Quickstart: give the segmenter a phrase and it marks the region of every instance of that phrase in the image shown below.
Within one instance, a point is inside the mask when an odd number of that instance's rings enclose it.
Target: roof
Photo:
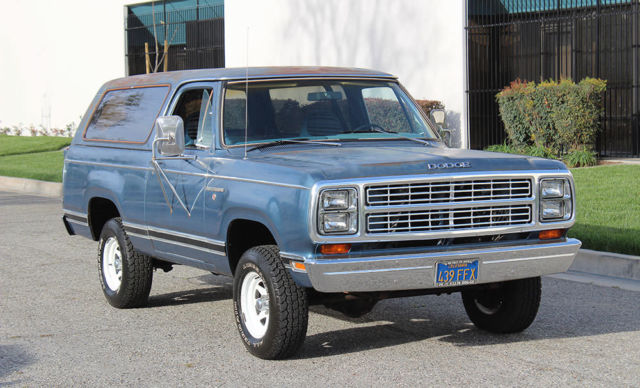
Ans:
[[[373,70],[357,68],[299,66],[301,67],[265,67],[233,68],[218,68],[162,72],[150,74],[138,75],[121,78],[110,81],[104,86],[109,89],[136,86],[166,84],[175,85],[190,81],[211,80],[244,80],[248,71],[248,79],[311,77],[336,77],[381,78],[395,79],[396,77],[388,73]]]

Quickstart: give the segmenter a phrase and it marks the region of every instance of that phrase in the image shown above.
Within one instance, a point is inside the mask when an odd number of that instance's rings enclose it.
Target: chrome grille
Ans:
[[[532,197],[532,184],[531,179],[521,178],[502,178],[498,179],[483,179],[459,181],[443,181],[408,183],[370,186],[366,188],[366,204],[371,207],[401,205],[413,205],[455,202],[485,201],[528,198]]]
[[[463,208],[403,211],[394,211],[370,214],[367,215],[367,232],[371,234],[429,232],[500,227],[529,224],[532,220],[532,205],[509,205],[502,206],[467,207]]]

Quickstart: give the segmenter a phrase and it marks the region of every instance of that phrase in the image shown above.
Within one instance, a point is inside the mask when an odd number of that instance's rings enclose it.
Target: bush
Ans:
[[[589,150],[584,149],[580,150],[574,150],[564,157],[564,162],[570,167],[580,167],[595,166],[597,163],[596,153]]]
[[[509,144],[505,141],[503,144],[491,145],[485,148],[486,151],[493,152],[505,153],[520,154],[521,150],[516,147]]]
[[[527,155],[535,157],[547,158],[554,159],[559,159],[550,149],[544,147],[538,146],[520,146],[520,147],[510,144],[506,140],[503,144],[493,145],[489,146],[485,148],[486,151],[495,152],[516,154]]]
[[[506,131],[511,144],[518,148],[522,148],[530,144],[532,138],[533,110],[533,102],[531,96],[535,90],[535,83],[522,82],[519,79],[511,83],[511,85],[500,92],[497,96],[499,107],[499,111],[505,126]]]
[[[416,101],[420,107],[428,116],[432,109],[444,109],[444,105],[440,101],[434,100],[416,100]]]
[[[538,83],[516,80],[496,95],[500,113],[509,139],[512,145],[522,150],[533,146],[537,149],[529,149],[527,154],[554,156],[558,157],[577,150],[593,149],[600,126],[599,119],[604,110],[602,95],[606,88],[606,80],[586,78],[576,85],[572,80],[548,81]]]
[[[522,153],[530,156],[543,158],[558,159],[557,155],[550,149],[542,146],[537,146],[529,146],[525,147]]]

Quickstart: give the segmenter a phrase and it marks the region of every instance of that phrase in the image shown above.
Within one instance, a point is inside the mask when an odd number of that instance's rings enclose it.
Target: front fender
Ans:
[[[260,223],[266,227],[274,238],[277,244],[280,246],[282,242],[281,234],[275,224],[270,217],[268,217],[266,213],[261,211],[258,209],[253,209],[237,207],[233,207],[226,210],[223,217],[222,224],[222,229],[224,233],[222,237],[226,239],[227,232],[231,223],[236,220],[246,220]]]
[[[252,183],[239,185],[241,184],[235,183],[225,188],[224,203],[220,203],[221,217],[219,238],[225,240],[230,223],[237,219],[244,219],[261,223],[270,231],[281,251],[290,252],[314,252],[308,232],[308,219],[309,191],[300,189],[277,187]]]

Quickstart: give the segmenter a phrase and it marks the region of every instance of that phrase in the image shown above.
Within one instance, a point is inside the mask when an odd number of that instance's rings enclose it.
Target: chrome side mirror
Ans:
[[[184,130],[184,124],[182,118],[179,116],[161,116],[156,119],[157,130],[155,140],[158,144],[158,152],[164,156],[178,156],[182,155],[185,149]]]
[[[443,128],[446,128],[446,113],[444,109],[434,109],[429,112],[430,116],[434,123],[438,125]]]
[[[450,147],[451,145],[451,130],[447,129],[446,118],[446,113],[444,109],[434,109],[430,111],[429,115],[431,119],[438,127],[439,132],[445,144]]]

